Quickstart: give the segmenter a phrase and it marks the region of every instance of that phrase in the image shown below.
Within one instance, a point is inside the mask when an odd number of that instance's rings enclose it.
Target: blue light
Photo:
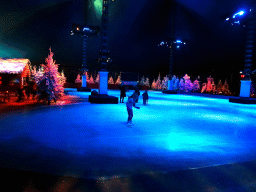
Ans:
[[[85,27],[83,29],[84,32],[85,30],[88,31],[91,29]]]
[[[229,19],[230,18],[226,18],[227,22]]]
[[[180,40],[176,40],[176,43],[182,43],[182,41]]]
[[[180,46],[177,46],[177,48],[180,48]]]
[[[242,16],[245,12],[244,11],[240,11],[238,12],[233,15],[233,19],[234,18],[238,15]]]

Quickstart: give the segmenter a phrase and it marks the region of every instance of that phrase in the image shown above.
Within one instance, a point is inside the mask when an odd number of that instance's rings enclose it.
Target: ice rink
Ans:
[[[113,104],[93,104],[86,102],[68,105],[42,106],[28,108],[8,113],[1,114],[0,129],[1,167],[33,171],[38,172],[87,178],[110,177],[117,175],[122,176],[136,173],[157,172],[165,173],[171,171],[192,169],[256,160],[256,105],[248,105],[231,103],[226,99],[204,97],[178,94],[170,95],[155,91],[149,91],[149,105],[143,106],[141,95],[137,105],[141,109],[133,109],[134,114],[133,121],[135,125],[131,128],[127,127],[126,122],[128,117],[125,103]],[[77,95],[87,99],[90,93],[77,92],[70,89],[69,95]],[[108,94],[119,97],[119,91],[113,91],[109,90]],[[126,94],[131,95],[133,90]]]

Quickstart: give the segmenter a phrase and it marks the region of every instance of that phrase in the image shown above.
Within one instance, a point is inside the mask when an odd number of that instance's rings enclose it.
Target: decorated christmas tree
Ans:
[[[184,77],[183,77],[185,81],[185,90],[186,92],[190,92],[192,90],[193,86],[193,84],[190,79],[190,75],[189,77],[186,73]]]
[[[210,93],[210,92],[214,91],[212,89],[214,88],[212,87],[214,84],[214,80],[210,75],[207,79],[206,92]]]
[[[112,76],[110,76],[108,80],[108,84],[114,84],[114,81]]]
[[[179,84],[179,90],[184,91],[185,89],[185,83],[183,78],[181,78]]]
[[[81,83],[82,82],[81,77],[81,76],[82,75],[78,74],[76,79],[75,82],[76,83]]]
[[[99,74],[98,72],[96,78],[95,83],[99,83],[99,78],[100,80],[99,75]]]
[[[48,100],[48,105],[53,99],[55,102],[63,95],[64,91],[64,83],[63,79],[65,79],[58,71],[58,64],[55,64],[55,62],[53,59],[53,51],[52,53],[50,48],[50,52],[48,56],[45,61],[47,63],[41,65],[43,68],[43,76],[39,78],[38,85],[39,85],[40,95],[39,99],[44,99],[44,98]]]
[[[179,90],[179,78],[174,76],[175,78],[174,77],[175,80],[173,86],[173,90]]]
[[[144,83],[144,86],[146,86],[150,87],[149,77],[148,79],[147,77]]]
[[[157,89],[157,85],[155,79],[154,79],[151,86],[151,89]]]
[[[121,75],[119,75],[115,83],[115,84],[120,85],[121,83]]]
[[[145,80],[144,76],[143,75],[139,83],[140,86],[144,86]]]
[[[162,81],[161,87],[163,88],[161,89],[166,89],[164,90],[168,89],[168,85],[169,77],[166,75]]]
[[[161,79],[160,72],[157,80],[156,83],[156,89],[157,89],[161,90],[162,88]]]
[[[198,79],[197,79],[193,81],[193,86],[192,90],[195,92],[199,92],[200,90],[200,84]]]
[[[91,73],[90,79],[89,77],[88,83],[93,84],[94,83],[94,79]]]

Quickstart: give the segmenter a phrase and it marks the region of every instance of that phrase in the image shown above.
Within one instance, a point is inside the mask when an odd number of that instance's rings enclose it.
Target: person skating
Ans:
[[[124,103],[124,97],[126,97],[126,88],[123,84],[121,87],[120,85],[120,103]]]
[[[126,104],[128,115],[128,119],[127,124],[128,126],[133,125],[132,121],[133,115],[133,111],[132,107],[134,107],[138,109],[140,109],[140,107],[136,107],[132,104],[134,104],[133,96],[129,96],[131,97],[128,97],[128,102],[127,100]]]
[[[146,89],[145,92],[142,94],[143,98],[143,105],[146,105],[148,102],[148,93]]]

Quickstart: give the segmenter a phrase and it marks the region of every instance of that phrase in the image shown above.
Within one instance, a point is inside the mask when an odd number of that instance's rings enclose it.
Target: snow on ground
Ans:
[[[93,177],[122,175],[145,172],[166,172],[176,170],[211,166],[252,160],[256,159],[255,139],[256,105],[247,105],[231,103],[226,99],[210,98],[186,95],[170,95],[155,91],[149,91],[149,105],[143,106],[141,96],[137,105],[142,109],[134,109],[134,127],[130,128],[126,126],[127,114],[125,103],[113,104],[91,104],[87,102],[76,104],[60,106],[42,106],[26,109],[13,113],[2,114],[0,121],[1,166],[3,167],[74,176],[81,177]],[[90,93],[82,92],[77,92],[71,89],[67,89],[70,95],[77,95],[84,98],[88,97]],[[119,91],[113,91],[109,90],[108,94],[119,97]],[[131,96],[132,91],[126,93]]]

